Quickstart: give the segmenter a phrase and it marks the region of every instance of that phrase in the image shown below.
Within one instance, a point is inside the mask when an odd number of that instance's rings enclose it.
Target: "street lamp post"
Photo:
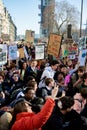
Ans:
[[[0,17],[0,38],[1,36],[1,29],[2,27],[1,16]]]
[[[82,35],[82,21],[83,9],[83,0],[81,0],[81,10],[80,23],[80,38]]]

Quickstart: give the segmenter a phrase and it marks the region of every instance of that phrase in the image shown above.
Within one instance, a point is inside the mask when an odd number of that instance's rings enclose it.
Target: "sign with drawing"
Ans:
[[[17,54],[18,48],[17,50],[17,45],[10,45],[9,48],[9,52],[8,50],[9,56],[9,60],[16,60],[17,58]]]
[[[78,61],[80,62],[80,66],[85,66],[86,55],[87,53],[87,49],[84,49],[80,51]]]

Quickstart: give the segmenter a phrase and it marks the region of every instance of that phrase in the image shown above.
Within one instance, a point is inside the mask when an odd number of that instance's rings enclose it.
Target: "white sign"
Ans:
[[[17,45],[10,45],[9,48],[9,60],[16,60],[17,58],[17,52],[18,48],[17,50]]]
[[[1,66],[7,63],[7,45],[5,44],[0,44],[0,66]]]
[[[37,60],[44,59],[44,55],[45,47],[42,43],[41,45],[36,45],[35,48],[35,59]]]
[[[79,56],[78,62],[80,62],[80,66],[85,66],[85,62],[86,58],[87,49],[83,49],[85,50],[81,50]]]

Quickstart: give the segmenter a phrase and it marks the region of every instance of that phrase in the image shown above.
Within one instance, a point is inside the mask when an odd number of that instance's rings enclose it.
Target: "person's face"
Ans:
[[[14,74],[13,76],[13,80],[17,82],[19,79],[19,78],[18,74]]]
[[[68,66],[71,66],[72,65],[72,61],[70,60],[67,62]]]
[[[13,67],[12,70],[12,72],[16,70],[16,67]]]
[[[29,90],[25,95],[25,96],[27,99],[28,100],[32,100],[34,98],[35,92],[34,90]]]
[[[4,80],[2,76],[0,76],[0,82],[1,84]]]
[[[23,68],[25,68],[26,70],[27,64],[28,63],[23,63]]]
[[[49,85],[49,87],[53,87],[54,85],[54,81],[51,81]]]
[[[67,68],[66,67],[62,67],[61,69],[61,73],[62,72],[65,74],[67,74]]]
[[[52,66],[52,68],[54,71],[58,68],[58,64],[56,64]]]
[[[36,67],[37,65],[37,61],[33,61],[31,64],[32,67]]]
[[[64,79],[64,76],[61,74],[59,74],[57,79],[59,80]]]
[[[37,82],[34,86],[34,89],[36,93],[37,87]]]
[[[81,77],[83,76],[84,72],[78,71],[78,76]]]

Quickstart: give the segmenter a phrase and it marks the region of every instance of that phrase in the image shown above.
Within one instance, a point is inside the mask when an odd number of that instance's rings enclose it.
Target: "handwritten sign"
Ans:
[[[57,34],[50,34],[49,40],[48,43],[47,53],[56,57],[58,57],[60,49],[61,42],[62,38],[62,36]]]
[[[19,57],[22,58],[24,58],[25,57],[24,52],[24,48],[20,48],[19,50],[18,48],[19,53]]]

